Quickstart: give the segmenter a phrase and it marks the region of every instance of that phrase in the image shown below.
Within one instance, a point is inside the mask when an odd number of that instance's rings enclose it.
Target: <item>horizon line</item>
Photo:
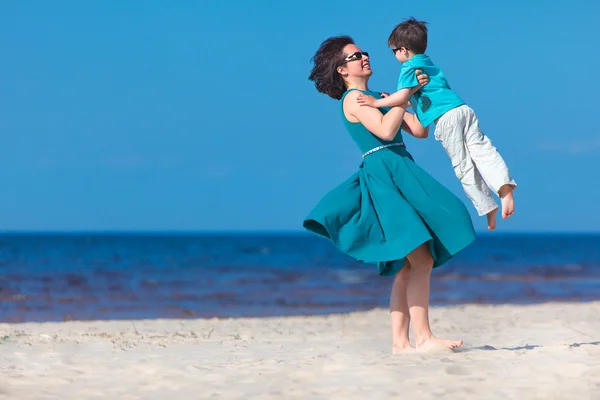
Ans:
[[[19,235],[224,235],[265,234],[270,235],[274,234],[285,235],[299,235],[318,236],[313,233],[300,229],[190,229],[91,229],[87,230],[79,229],[49,229],[45,230],[41,229],[37,230],[23,229],[0,229],[0,236]],[[476,231],[476,235],[488,236],[511,235],[554,235],[558,234],[581,235],[591,235],[600,234],[600,230],[537,230],[500,231],[492,232],[485,230]]]

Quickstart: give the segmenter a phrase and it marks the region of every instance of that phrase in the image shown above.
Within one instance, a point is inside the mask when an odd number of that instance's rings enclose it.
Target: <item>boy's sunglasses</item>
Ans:
[[[405,47],[401,47],[399,48],[392,48],[391,50],[394,55],[403,48],[406,48],[404,49],[409,50]]]
[[[369,53],[367,52],[356,52],[348,56],[343,60],[348,61],[360,60],[364,57],[362,56],[369,57]]]

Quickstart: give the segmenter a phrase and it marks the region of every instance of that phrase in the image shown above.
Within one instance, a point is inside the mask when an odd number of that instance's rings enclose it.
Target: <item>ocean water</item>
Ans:
[[[5,322],[140,318],[180,318],[290,315],[346,312],[387,306],[392,279],[378,276],[375,265],[359,263],[341,254],[328,241],[309,234],[6,234],[0,235],[0,321]],[[548,234],[525,234],[497,235],[481,234],[476,242],[447,264],[434,270],[432,280],[432,305],[474,303],[531,303],[553,301],[586,301],[600,299],[600,235]]]

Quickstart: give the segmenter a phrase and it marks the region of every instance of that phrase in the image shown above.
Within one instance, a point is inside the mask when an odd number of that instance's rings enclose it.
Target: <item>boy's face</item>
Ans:
[[[400,63],[405,63],[409,58],[409,54],[408,50],[404,47],[399,47],[401,48],[393,48],[392,50],[395,56]]]

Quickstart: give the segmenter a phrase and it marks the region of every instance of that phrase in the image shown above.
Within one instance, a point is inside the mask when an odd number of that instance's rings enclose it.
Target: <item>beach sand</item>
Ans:
[[[464,340],[465,344],[460,351],[425,355],[392,355],[388,311],[383,309],[341,315],[247,319],[159,320],[0,324],[0,399],[306,399],[378,399],[398,397],[416,399],[600,399],[600,302],[589,303],[500,306],[471,305],[433,308],[430,314],[436,336]]]

